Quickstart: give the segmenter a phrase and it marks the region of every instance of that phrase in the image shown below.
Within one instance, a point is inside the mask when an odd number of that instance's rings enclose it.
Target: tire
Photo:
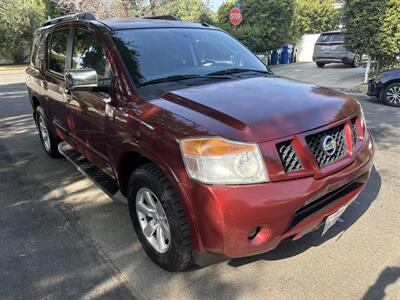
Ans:
[[[192,242],[190,237],[189,230],[184,211],[173,187],[167,178],[158,167],[151,163],[148,163],[138,168],[131,174],[128,185],[128,198],[129,210],[132,222],[137,235],[144,249],[151,260],[161,267],[169,271],[174,272],[181,271],[189,267],[193,264],[192,255]],[[158,212],[157,216],[150,216],[143,213],[143,205],[148,208],[155,207],[152,211]],[[157,237],[164,237],[162,246],[167,246],[167,248],[160,247]],[[148,226],[153,229],[147,231],[147,238],[144,232],[146,227],[151,223],[153,224]],[[163,229],[168,226],[170,234],[168,236],[168,231]],[[150,202],[156,205],[149,205]],[[150,199],[146,198],[150,195]],[[163,234],[158,231],[161,230]]]
[[[389,84],[383,91],[381,95],[381,99],[386,105],[400,107],[400,82],[394,82],[396,83]]]
[[[320,68],[322,68],[326,65],[323,63],[317,62],[316,65]]]
[[[53,129],[49,124],[48,120],[47,120],[43,110],[39,105],[35,112],[35,118],[36,124],[38,129],[41,142],[43,148],[48,155],[53,158],[58,158],[62,157],[58,150],[58,142],[53,131]]]
[[[361,55],[359,54],[355,54],[355,55],[352,62],[351,62],[350,66],[354,68],[358,67],[360,65],[361,59]]]

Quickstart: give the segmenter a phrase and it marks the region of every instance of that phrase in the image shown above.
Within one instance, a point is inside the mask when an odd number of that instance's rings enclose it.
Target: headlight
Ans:
[[[382,81],[384,79],[384,75],[383,74],[379,74],[375,76],[374,79],[376,81]]]
[[[246,184],[267,182],[268,178],[263,159],[257,144],[250,144],[231,141],[221,138],[195,138],[191,139],[185,139],[180,141],[181,150],[186,169],[188,174],[191,178],[207,184]]]

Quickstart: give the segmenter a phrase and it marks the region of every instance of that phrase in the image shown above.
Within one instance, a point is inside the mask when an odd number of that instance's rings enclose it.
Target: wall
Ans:
[[[313,54],[314,46],[316,42],[320,35],[321,34],[306,34],[305,36],[304,34],[300,41],[296,46],[297,50],[297,62],[312,62],[312,58]]]

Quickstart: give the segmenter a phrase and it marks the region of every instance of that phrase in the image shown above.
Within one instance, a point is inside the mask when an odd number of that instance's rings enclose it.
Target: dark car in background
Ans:
[[[400,68],[396,68],[398,69],[393,69],[384,71],[379,73],[369,80],[368,89],[367,95],[371,96],[375,96],[383,102],[388,105],[395,106],[400,106]]]
[[[343,63],[348,65],[352,67],[358,67],[360,64],[362,58],[362,54],[356,54],[352,52],[345,48],[344,43],[344,31],[331,31],[322,33],[318,39],[314,47],[313,60],[317,65],[319,67],[324,67],[325,64],[334,63]]]

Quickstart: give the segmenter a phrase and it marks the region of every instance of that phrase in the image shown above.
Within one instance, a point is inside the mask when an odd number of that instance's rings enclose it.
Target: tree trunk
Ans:
[[[371,66],[371,57],[372,56],[368,55],[368,59],[366,68],[365,73],[364,80],[364,84],[367,84],[368,82],[368,76],[370,72]]]

